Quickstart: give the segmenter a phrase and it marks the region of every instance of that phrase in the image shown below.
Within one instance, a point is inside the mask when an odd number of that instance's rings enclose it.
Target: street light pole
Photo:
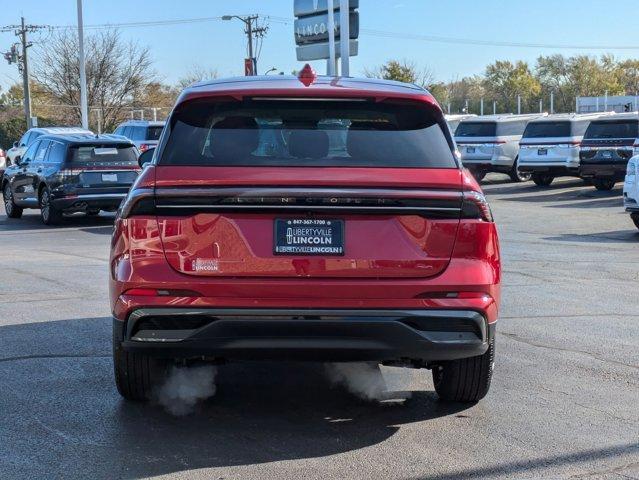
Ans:
[[[341,66],[341,75],[347,78],[350,74],[349,66],[350,54],[350,29],[349,18],[350,14],[349,5],[349,0],[340,0],[340,44]]]
[[[85,60],[83,27],[82,4],[82,0],[77,0],[78,33],[79,47],[79,59],[80,81],[80,103],[82,127],[88,129],[89,125],[88,118],[88,109],[87,92]]]

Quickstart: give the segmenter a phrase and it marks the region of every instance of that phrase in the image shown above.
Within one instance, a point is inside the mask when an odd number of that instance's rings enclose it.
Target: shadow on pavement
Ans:
[[[193,415],[175,418],[156,405],[125,402],[118,396],[113,382],[110,352],[110,317],[0,326],[0,403],[4,406],[0,420],[0,470],[5,478],[141,478],[202,468],[249,465],[296,459],[321,457],[360,449],[380,443],[394,435],[402,424],[426,421],[459,412],[469,407],[461,404],[446,405],[438,402],[433,392],[415,391],[410,400],[378,403],[362,402],[342,389],[333,387],[320,364],[302,363],[237,363],[218,367],[217,394],[199,407]]]
[[[624,230],[605,232],[582,234],[573,234],[567,233],[556,236],[546,237],[543,240],[572,242],[591,243],[639,243],[639,231],[635,230]]]
[[[21,219],[10,219],[3,215],[0,215],[0,232],[15,232],[39,230],[46,230],[55,231],[56,229],[75,228],[79,228],[91,233],[97,233],[90,231],[98,227],[109,228],[109,235],[111,232],[114,219],[113,214],[102,214],[98,216],[72,215],[74,216],[65,217],[59,225],[49,226],[43,224],[39,215],[29,214],[25,214]]]
[[[581,462],[590,462],[639,454],[639,443],[629,443],[611,447],[587,450],[580,452],[543,457],[535,460],[530,459],[474,469],[459,470],[448,474],[418,477],[422,480],[454,480],[472,478],[498,478],[502,476],[517,474],[525,475],[525,478],[540,478],[533,475],[535,471],[539,472],[551,465],[555,467],[564,465],[573,466]],[[621,478],[624,468],[623,467],[590,472],[573,476],[569,478],[610,478],[606,475],[613,475],[618,472]],[[627,468],[636,467],[637,463],[626,465]]]

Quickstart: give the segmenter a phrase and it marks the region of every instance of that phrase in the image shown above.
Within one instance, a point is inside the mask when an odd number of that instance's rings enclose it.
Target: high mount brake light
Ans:
[[[494,220],[490,207],[484,195],[475,191],[467,191],[463,193],[462,212],[462,218],[474,218],[489,222],[493,222]]]

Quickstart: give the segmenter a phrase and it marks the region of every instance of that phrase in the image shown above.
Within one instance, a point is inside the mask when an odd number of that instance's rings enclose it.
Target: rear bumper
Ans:
[[[402,361],[431,362],[464,358],[484,354],[494,333],[495,323],[489,324],[480,312],[468,310],[434,310],[284,309],[140,308],[132,312],[126,322],[114,319],[115,338],[121,341],[123,349],[168,358],[212,357],[221,359],[242,360],[270,359],[279,360],[345,361],[372,361],[387,362]]]
[[[548,165],[526,164],[519,162],[519,171],[526,173],[538,173],[549,174],[553,176],[579,176],[579,166],[573,167],[565,165]]]
[[[580,176],[585,177],[614,177],[617,181],[625,179],[625,177],[627,166],[627,161],[623,162],[608,162],[586,163],[582,160],[582,162],[579,171]]]
[[[126,197],[127,193],[93,193],[91,194],[81,194],[73,196],[63,197],[51,200],[53,204],[57,209],[64,210],[69,210],[78,211],[90,208],[94,208],[116,210],[119,206],[122,200]]]

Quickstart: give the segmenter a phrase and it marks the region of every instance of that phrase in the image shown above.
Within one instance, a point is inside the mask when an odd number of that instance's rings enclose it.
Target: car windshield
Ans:
[[[262,166],[405,167],[457,168],[452,146],[442,130],[443,120],[440,113],[439,122],[433,109],[418,103],[410,104],[375,103],[364,101],[315,101],[270,99],[240,102],[219,102],[204,100],[187,102],[177,109],[171,120],[171,132],[159,163],[171,165]]]
[[[146,140],[150,140],[155,141],[159,140],[160,136],[162,132],[163,128],[162,126],[149,126],[147,130]]]
[[[91,145],[72,146],[69,150],[69,160],[72,162],[86,163],[95,162],[133,162],[137,161],[137,156],[136,149],[130,145],[106,144],[93,144]]]
[[[528,124],[524,132],[523,138],[542,138],[565,137],[571,137],[571,127],[570,122],[565,121],[559,122],[549,121],[547,122],[532,122]]]
[[[592,122],[588,128],[585,135],[584,139],[604,139],[608,138],[617,139],[624,139],[637,138],[639,135],[639,120],[627,120],[625,121],[606,121]]]
[[[492,137],[496,136],[497,123],[493,122],[462,122],[458,126],[455,132],[455,137]]]

